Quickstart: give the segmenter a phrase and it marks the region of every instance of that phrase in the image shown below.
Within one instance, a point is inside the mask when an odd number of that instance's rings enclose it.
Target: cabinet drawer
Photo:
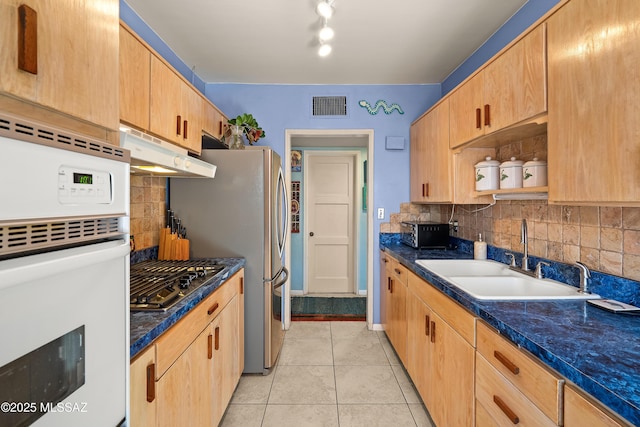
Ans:
[[[392,258],[391,260],[392,264],[391,266],[391,270],[393,274],[398,280],[400,282],[406,286],[407,284],[408,269],[396,260]]]
[[[523,393],[550,418],[559,425],[562,419],[561,407],[562,403],[562,392],[564,380],[552,372],[540,362],[536,360],[508,341],[483,322],[478,322],[477,329],[477,351],[498,371]]]
[[[480,354],[476,352],[476,400],[482,406],[481,413],[485,419],[489,416],[495,421],[494,425],[505,426],[511,426],[515,424],[522,426],[555,426],[556,422],[550,419],[523,394],[501,374]],[[483,408],[488,414],[482,414]]]
[[[409,271],[408,287],[413,292],[434,311],[471,345],[475,348],[475,317],[464,308],[423,279]]]
[[[156,378],[159,379],[172,364],[223,309],[238,292],[239,281],[237,279],[238,272],[235,275],[194,308],[184,317],[159,338],[156,345],[157,357],[157,363]]]
[[[580,427],[584,426],[595,427],[622,427],[632,425],[622,420],[598,403],[584,394],[573,386],[567,385],[564,390],[564,423],[565,427]]]

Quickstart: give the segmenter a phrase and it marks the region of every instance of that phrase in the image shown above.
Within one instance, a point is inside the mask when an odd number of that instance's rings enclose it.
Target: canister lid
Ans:
[[[525,167],[542,166],[546,166],[547,164],[547,162],[543,160],[538,160],[538,158],[533,158],[533,160],[531,161],[526,162],[523,166]]]
[[[520,160],[516,160],[516,158],[515,157],[511,157],[510,161],[506,161],[501,164],[500,165],[501,168],[508,167],[520,167],[522,166],[524,162]]]
[[[476,168],[489,167],[496,167],[500,165],[500,162],[497,160],[491,160],[493,159],[489,156],[487,157],[486,157],[484,161],[481,161],[475,165]]]

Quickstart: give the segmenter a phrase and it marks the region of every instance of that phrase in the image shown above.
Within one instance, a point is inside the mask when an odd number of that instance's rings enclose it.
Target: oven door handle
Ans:
[[[124,239],[101,243],[21,257],[0,262],[0,289],[12,287],[20,284],[48,278],[55,275],[78,269],[80,267],[103,263],[108,260],[122,258],[128,255],[130,251],[130,243]]]

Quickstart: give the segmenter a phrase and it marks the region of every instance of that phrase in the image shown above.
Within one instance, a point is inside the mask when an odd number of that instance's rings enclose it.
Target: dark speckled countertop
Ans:
[[[132,358],[178,321],[195,306],[223,284],[231,276],[244,267],[245,262],[244,258],[213,258],[220,264],[225,265],[225,269],[216,275],[214,280],[210,283],[197,289],[173,307],[165,312],[146,311],[130,312],[130,356]]]
[[[463,292],[445,280],[416,264],[414,260],[421,259],[473,258],[467,247],[454,250],[415,250],[389,239],[380,238],[380,248],[388,252],[405,266],[494,327],[503,335],[519,346],[526,349],[546,364],[590,394],[633,424],[640,425],[640,316],[614,314],[592,306],[584,301],[480,301]],[[609,299],[615,296],[600,293]]]

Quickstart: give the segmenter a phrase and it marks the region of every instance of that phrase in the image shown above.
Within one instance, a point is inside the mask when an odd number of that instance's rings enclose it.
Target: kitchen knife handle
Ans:
[[[512,424],[517,425],[519,422],[519,418],[511,408],[509,408],[507,404],[499,397],[495,395],[493,397],[494,404],[495,403],[502,412],[509,418],[512,423]]]
[[[515,375],[518,375],[520,371],[519,372],[519,367],[500,352],[498,351],[494,351],[494,357],[499,361],[511,372]]]
[[[481,109],[479,108],[477,108],[475,112],[476,114],[476,129],[481,129],[482,124],[481,119]]]
[[[219,304],[216,302],[207,312],[208,315],[212,315],[219,307]]]
[[[155,399],[155,362],[147,366],[146,379],[146,394],[147,394],[146,398],[147,402],[153,402]]]
[[[176,135],[181,135],[181,131],[182,121],[181,115],[177,115],[176,120]]]

